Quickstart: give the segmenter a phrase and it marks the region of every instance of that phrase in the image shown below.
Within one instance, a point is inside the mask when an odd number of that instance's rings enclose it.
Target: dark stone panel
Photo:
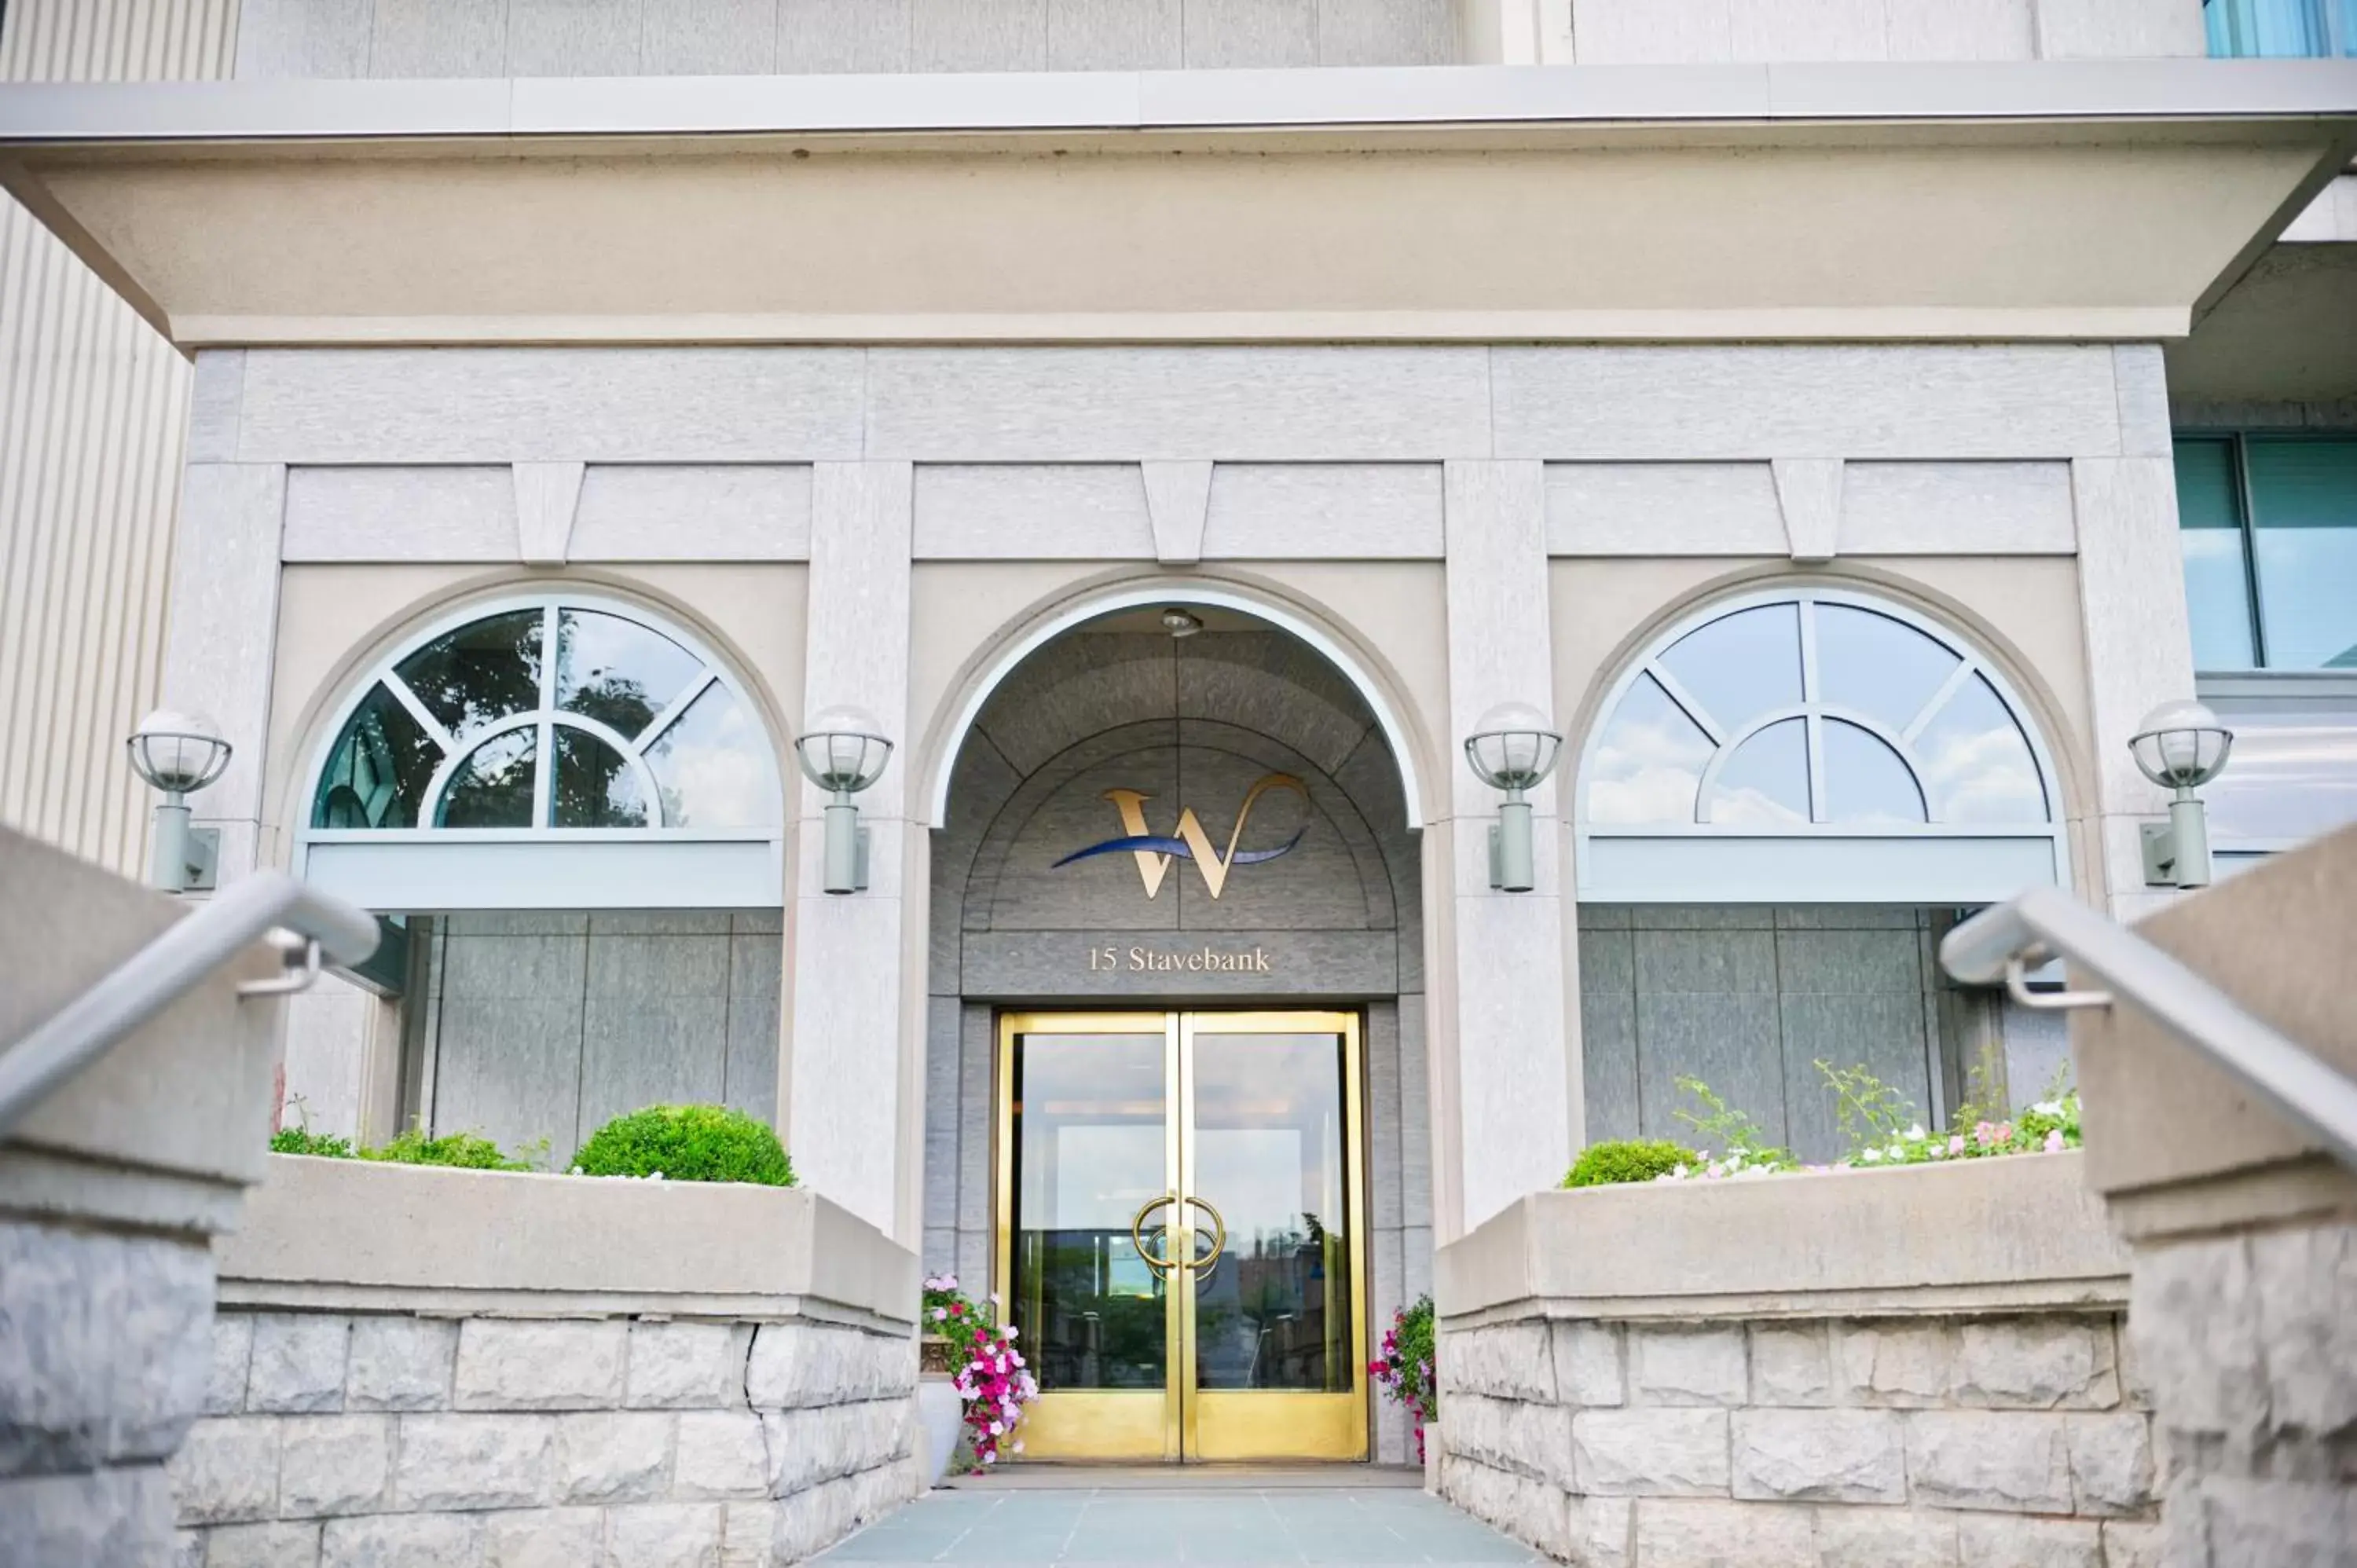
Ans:
[[[1827,1161],[1847,1151],[1837,1123],[1836,1097],[1814,1064],[1821,1059],[1838,1070],[1861,1067],[1910,1100],[1909,1116],[1928,1124],[1931,1117],[1921,993],[1912,991],[1878,993],[1787,993],[1781,999],[1790,1143],[1803,1160]]]
[[[1782,1144],[1786,1135],[1785,1093],[1779,1036],[1780,1022],[1777,996],[1765,987],[1756,992],[1649,992],[1641,988],[1635,997],[1642,1136],[1674,1138],[1691,1144],[1706,1141],[1675,1114],[1694,1103],[1676,1088],[1680,1076],[1699,1079],[1729,1104],[1753,1117],[1768,1144]]]
[[[782,995],[782,932],[739,934],[730,938],[726,1055],[724,1102],[774,1125],[776,1119]]]
[[[1280,930],[1143,933],[1127,929],[966,933],[963,963],[967,996],[1083,1004],[1112,997],[1170,1001],[1285,1001],[1315,998],[1356,999],[1390,996],[1398,991],[1394,947],[1390,932]]]
[[[1641,1126],[1636,1010],[1631,933],[1625,930],[1583,930],[1579,940],[1581,1043],[1586,1136],[1590,1141],[1635,1137]]]

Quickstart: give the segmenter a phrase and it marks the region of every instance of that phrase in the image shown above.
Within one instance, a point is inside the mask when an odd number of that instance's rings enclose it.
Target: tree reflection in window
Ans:
[[[313,792],[313,830],[492,829],[733,830],[774,826],[780,811],[768,736],[731,681],[683,640],[613,608],[548,599],[493,612],[434,636],[392,660],[363,693],[339,731]]]
[[[1706,825],[1740,833],[1955,824],[2027,826],[2052,822],[2048,789],[2026,732],[1976,653],[1903,612],[1842,595],[1804,593],[1725,609],[1670,636],[1628,682],[1598,736],[1584,780],[1586,822],[1598,827]]]

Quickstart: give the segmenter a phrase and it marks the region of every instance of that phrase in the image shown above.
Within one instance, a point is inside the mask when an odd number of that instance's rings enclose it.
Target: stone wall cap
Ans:
[[[324,1298],[348,1305],[380,1293],[388,1310],[429,1296],[444,1311],[479,1294],[512,1314],[578,1315],[605,1301],[612,1310],[709,1316],[732,1302],[771,1316],[784,1302],[820,1315],[914,1322],[920,1273],[916,1255],[822,1196],[807,1189],[479,1171],[272,1155],[265,1181],[248,1195],[242,1228],[214,1245],[224,1295],[246,1304],[312,1305]]]
[[[1437,1254],[1437,1302],[1450,1317],[1511,1308],[1583,1316],[1652,1316],[1722,1309],[1770,1315],[1830,1311],[1850,1316],[1979,1310],[2115,1306],[2126,1300],[2128,1257],[2084,1181],[2083,1155],[2076,1151],[1886,1169],[1811,1173],[1742,1180],[1638,1184],[1529,1194]]]

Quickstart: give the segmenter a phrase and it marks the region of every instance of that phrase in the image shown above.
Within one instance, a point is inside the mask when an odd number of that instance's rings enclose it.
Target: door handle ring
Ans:
[[[1208,1200],[1199,1196],[1192,1196],[1188,1201],[1205,1211],[1211,1218],[1214,1227],[1213,1244],[1210,1252],[1199,1258],[1190,1257],[1184,1266],[1207,1273],[1215,1267],[1223,1253],[1227,1238],[1227,1229],[1220,1210]]]
[[[1147,1200],[1134,1215],[1131,1230],[1134,1246],[1139,1256],[1158,1279],[1167,1279],[1174,1270],[1184,1265],[1167,1254],[1158,1258],[1147,1249],[1144,1237],[1146,1219],[1157,1208],[1178,1203],[1177,1195],[1173,1193],[1157,1196]],[[1166,1238],[1168,1230],[1161,1228]]]

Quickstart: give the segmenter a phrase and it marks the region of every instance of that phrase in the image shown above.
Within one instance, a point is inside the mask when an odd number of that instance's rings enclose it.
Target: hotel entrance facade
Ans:
[[[1965,1103],[2038,1100],[2066,1058],[2055,1016],[1942,977],[1933,950],[1960,915],[2049,883],[2127,919],[2160,905],[2143,840],[2169,808],[2126,746],[2148,712],[2201,692],[2251,712],[2213,803],[2221,860],[2260,854],[2347,814],[2352,624],[2341,582],[2351,443],[2307,402],[2202,381],[2184,335],[2347,159],[2349,113],[2326,87],[2256,66],[2232,97],[2196,62],[1775,67],[1663,67],[1663,76],[1440,70],[989,73],[823,94],[797,75],[743,89],[618,77],[584,88],[406,81],[346,101],[271,81],[84,100],[3,147],[8,187],[169,333],[195,367],[161,697],[217,723],[233,756],[192,805],[223,880],[279,867],[382,916],[384,956],[290,1006],[285,1120],[379,1142],[404,1126],[481,1133],[557,1171],[608,1118],[655,1102],[724,1102],[776,1124],[804,1185],[934,1273],[1000,1299],[1042,1381],[1027,1459],[1409,1461],[1415,1436],[1365,1369],[1394,1313],[1437,1290],[1435,1258],[1613,1137],[1695,1137],[1698,1083],[1808,1160],[1843,1148],[1825,1070],[1865,1069],[1932,1126]],[[2291,660],[2197,688],[2195,647],[2238,616]],[[1549,736],[1549,768],[1508,796],[1466,745],[1495,730]],[[837,735],[889,743],[852,790],[806,778],[797,747]]]

